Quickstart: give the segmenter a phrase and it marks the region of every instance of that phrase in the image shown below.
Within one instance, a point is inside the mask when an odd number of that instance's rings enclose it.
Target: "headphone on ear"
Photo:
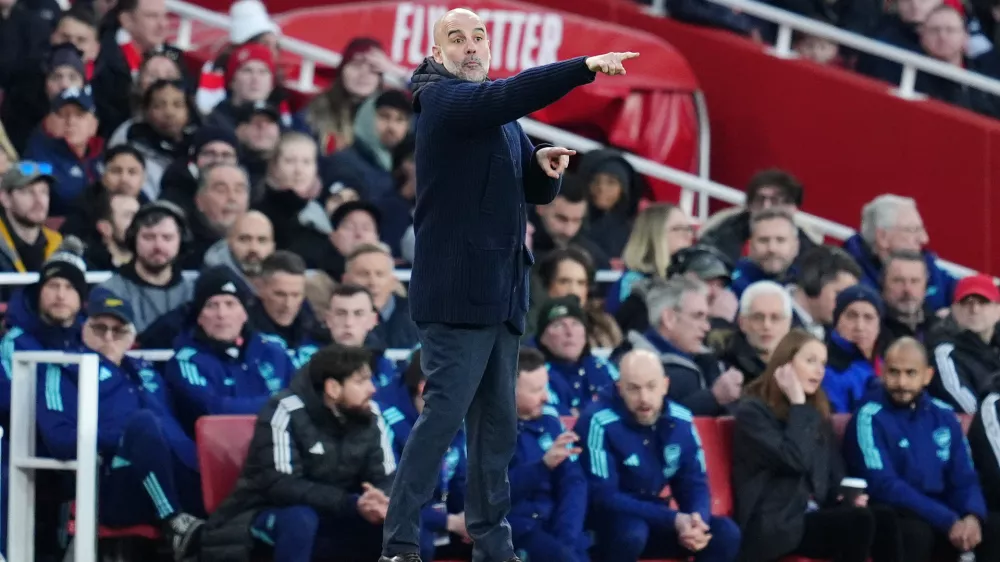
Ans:
[[[701,260],[716,260],[722,264],[731,276],[733,269],[733,263],[728,257],[716,248],[712,246],[703,244],[699,244],[686,248],[682,249],[671,256],[670,264],[667,269],[666,276],[668,279],[676,275],[687,273],[695,262]]]
[[[188,226],[186,214],[182,208],[172,202],[164,200],[158,200],[143,205],[136,213],[125,232],[125,247],[135,254],[138,233],[141,222],[151,215],[162,214],[173,218],[177,223],[180,233],[180,246],[178,257],[182,255],[193,240],[193,236]]]

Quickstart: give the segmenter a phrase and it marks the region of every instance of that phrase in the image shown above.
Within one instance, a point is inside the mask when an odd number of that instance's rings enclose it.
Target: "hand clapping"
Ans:
[[[589,57],[586,60],[587,67],[594,72],[599,72],[610,76],[621,75],[625,75],[626,71],[623,64],[624,61],[638,57],[640,53],[630,52],[612,52],[606,54]]]

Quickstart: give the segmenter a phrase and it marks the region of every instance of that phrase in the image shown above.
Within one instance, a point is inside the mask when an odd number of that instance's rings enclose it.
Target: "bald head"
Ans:
[[[620,361],[620,379],[642,377],[649,375],[653,375],[664,377],[665,373],[662,364],[657,356],[649,350],[634,350],[625,354]]]
[[[227,241],[230,251],[245,274],[253,276],[259,273],[262,260],[274,252],[275,248],[273,228],[270,220],[262,212],[251,210],[239,218],[228,231]]]
[[[490,63],[490,47],[485,24],[477,14],[469,9],[460,8],[449,11],[436,22],[433,29],[434,43],[432,50],[434,60],[445,67],[448,71],[460,79],[479,83],[486,79]]]
[[[887,349],[885,353],[886,360],[889,361],[890,357],[898,354],[907,355],[911,355],[919,359],[923,366],[928,366],[928,357],[926,349],[924,345],[913,337],[903,337],[893,342]]]
[[[620,375],[617,384],[619,394],[638,423],[642,425],[653,425],[662,415],[664,400],[668,390],[669,382],[658,356],[648,350],[633,350],[624,355],[620,362]]]
[[[884,387],[894,403],[900,406],[909,406],[920,396],[933,377],[934,369],[928,366],[928,357],[925,347],[918,341],[911,337],[905,337],[897,340],[890,345],[885,354],[885,363],[881,377]]]

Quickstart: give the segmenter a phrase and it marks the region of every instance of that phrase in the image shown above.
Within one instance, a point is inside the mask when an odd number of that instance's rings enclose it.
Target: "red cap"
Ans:
[[[268,67],[272,74],[276,74],[275,63],[271,49],[264,45],[256,43],[249,43],[241,46],[232,52],[228,60],[226,71],[226,79],[227,83],[241,66],[246,63],[252,61],[259,61],[265,63]]]
[[[980,274],[963,278],[959,280],[956,286],[954,298],[954,302],[959,302],[965,298],[974,295],[982,297],[993,303],[1000,302],[1000,291],[996,285],[992,277]]]

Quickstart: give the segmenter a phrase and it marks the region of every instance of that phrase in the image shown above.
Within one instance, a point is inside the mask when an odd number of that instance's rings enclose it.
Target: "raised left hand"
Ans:
[[[549,178],[558,179],[566,169],[569,163],[569,157],[576,154],[575,150],[568,149],[561,147],[544,147],[536,151],[536,158],[539,165]]]

